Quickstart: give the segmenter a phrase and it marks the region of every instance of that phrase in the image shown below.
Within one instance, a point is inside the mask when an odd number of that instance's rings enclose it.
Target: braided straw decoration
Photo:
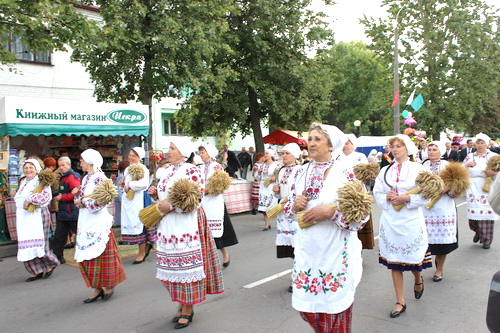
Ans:
[[[223,194],[230,186],[232,181],[228,174],[222,170],[216,170],[210,178],[209,178],[205,188],[205,193],[208,195],[216,195]]]
[[[492,170],[496,172],[500,172],[500,155],[497,155],[492,157],[488,160],[486,169],[488,170]],[[489,192],[493,177],[489,176],[488,175],[485,179],[482,189],[485,192]]]
[[[360,180],[355,180],[351,182],[348,182],[337,191],[338,195],[337,204],[328,206],[342,212],[343,218],[347,225],[354,223],[358,223],[370,214],[372,210],[372,199],[366,190],[364,189]],[[296,219],[301,229],[307,228],[319,222],[320,221],[304,222],[302,220],[305,210],[297,213]]]
[[[44,169],[38,173],[38,177],[40,182],[38,186],[33,190],[32,194],[41,193],[42,193],[43,188],[46,186],[51,186],[51,187],[55,184],[56,180],[56,175],[49,169]],[[26,210],[32,213],[34,212],[37,207],[34,204],[30,203],[27,208]]]
[[[133,182],[141,179],[145,176],[144,170],[141,165],[137,164],[132,164],[128,169],[128,174],[130,174]],[[129,200],[133,200],[135,195],[135,192],[131,189],[129,189],[126,194],[126,198]]]
[[[439,176],[427,171],[420,171],[415,181],[418,186],[406,192],[405,194],[409,195],[422,193],[422,196],[427,199],[433,199],[441,196],[444,186],[443,180]],[[394,209],[398,212],[405,204],[400,204],[398,205],[393,205]]]
[[[113,183],[113,181],[109,179],[105,179],[98,184],[91,195],[87,196],[89,198],[93,198],[97,204],[101,206],[105,206],[112,202],[114,198],[118,196],[117,187]]]
[[[197,209],[201,198],[201,190],[199,185],[195,182],[191,180],[187,179],[179,179],[173,184],[171,188],[168,196],[168,200],[171,204],[173,206],[180,208],[184,212],[191,212]]]
[[[464,195],[466,191],[470,186],[470,175],[467,169],[463,167],[461,163],[455,162],[450,162],[445,169],[441,171],[439,175],[443,181],[445,186],[447,186],[454,195],[458,197]],[[440,196],[432,199],[426,206],[427,209],[431,209],[439,200]]]
[[[380,170],[378,163],[362,163],[353,167],[353,171],[357,179],[363,182],[375,180]]]

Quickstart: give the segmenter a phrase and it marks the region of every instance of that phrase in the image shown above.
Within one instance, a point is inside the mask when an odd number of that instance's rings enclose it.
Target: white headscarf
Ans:
[[[200,147],[203,147],[206,151],[208,155],[211,159],[216,159],[217,156],[219,152],[215,145],[207,143],[205,144],[200,145]]]
[[[33,164],[37,173],[39,173],[41,170],[42,169],[40,163],[35,159],[27,159],[24,163],[24,164],[29,163]]]
[[[353,144],[354,149],[356,149],[358,145],[358,141],[357,137],[353,134],[349,133],[351,134],[345,134],[347,137],[350,142],[351,140],[352,146]]]
[[[193,164],[198,165],[203,164],[203,162],[202,158],[198,155],[194,155],[193,160]]]
[[[82,159],[87,163],[93,165],[96,171],[100,169],[103,163],[103,159],[100,153],[97,151],[93,149],[88,149],[84,151],[81,154]]]
[[[369,154],[369,156],[375,155],[374,156],[377,154],[377,150],[376,149],[372,149]]]
[[[172,137],[170,141],[184,157],[188,158],[194,151],[194,146],[191,140],[187,137]]]
[[[398,138],[403,141],[407,149],[407,154],[408,156],[413,155],[414,157],[417,155],[418,151],[418,149],[413,142],[407,135],[402,134],[398,134],[394,137]]]
[[[480,134],[477,134],[473,140],[474,140],[474,144],[475,142],[476,144],[477,140],[481,140],[485,142],[487,144],[489,143],[491,139],[487,135],[483,133],[478,133]]]
[[[273,149],[269,148],[265,150],[265,152],[270,154],[274,160],[275,158],[275,151]]]
[[[326,134],[329,138],[332,144],[333,150],[334,151],[339,148],[344,146],[343,145],[347,142],[348,139],[346,135],[339,129],[335,126],[322,124],[314,123],[311,127],[319,126]]]
[[[282,151],[286,151],[293,155],[296,159],[300,157],[301,151],[299,146],[295,143],[289,143],[282,148]]]
[[[137,146],[139,147],[136,147],[132,148],[138,155],[140,159],[143,159],[145,156],[145,150],[141,147]]]
[[[444,143],[440,141],[433,141],[429,143],[428,146],[433,145],[434,145],[439,149],[440,155],[441,156],[445,154],[446,152],[446,147]]]

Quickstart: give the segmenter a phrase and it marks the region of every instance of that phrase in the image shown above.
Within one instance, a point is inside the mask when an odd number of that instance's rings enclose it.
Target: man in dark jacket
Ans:
[[[445,147],[446,145],[446,152],[442,155],[442,159],[447,160],[454,161],[458,161],[458,151],[453,148],[456,147],[452,145],[456,143],[454,143],[446,142]]]
[[[246,180],[248,168],[251,165],[252,161],[252,157],[248,151],[247,153],[246,147],[241,147],[241,152],[237,155],[237,159],[238,159],[242,168],[241,173],[241,178]]]
[[[59,202],[58,211],[56,214],[56,229],[52,241],[52,246],[54,254],[57,256],[62,265],[65,261],[63,254],[64,249],[69,233],[73,231],[76,235],[77,227],[77,223],[79,212],[78,208],[74,205],[74,196],[71,192],[74,188],[79,187],[81,184],[82,177],[71,168],[71,160],[66,156],[58,158],[58,168],[61,173],[61,177],[59,185],[59,194],[53,198]]]
[[[227,145],[225,143],[223,146],[223,152],[227,153],[227,166],[225,170],[230,176],[230,177],[237,178],[236,173],[236,171],[240,170],[240,172],[242,168],[239,161],[234,152],[229,150]]]

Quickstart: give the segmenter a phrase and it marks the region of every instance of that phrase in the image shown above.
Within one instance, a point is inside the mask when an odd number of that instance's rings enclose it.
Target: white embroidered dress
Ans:
[[[215,195],[207,195],[205,194],[203,198],[202,203],[212,235],[215,238],[220,238],[223,233],[224,205],[224,199],[223,194]],[[207,184],[209,179],[213,174],[215,170],[219,170],[223,171],[222,166],[218,163],[214,161],[210,161],[202,165],[202,175],[204,176],[205,184]]]
[[[18,237],[18,245],[17,260],[23,262],[31,260],[35,258],[42,258],[45,254],[45,240],[41,208],[46,206],[50,203],[51,195],[47,198],[49,199],[42,204],[37,204],[34,212],[30,212],[23,208],[24,203],[33,195],[33,191],[40,183],[38,176],[33,177],[35,178],[29,179],[25,178],[22,183],[14,198],[16,205],[16,225]]]
[[[375,182],[373,193],[378,204],[382,209],[382,213],[380,221],[379,238],[379,247],[380,255],[387,263],[404,264],[420,264],[424,259],[428,246],[428,238],[426,229],[424,216],[421,207],[429,202],[423,198],[421,194],[410,195],[410,201],[403,206],[400,211],[396,211],[391,204],[386,198],[386,194],[392,189],[397,193],[402,194],[415,187],[416,187],[415,180],[419,172],[425,170],[423,166],[416,162],[406,161],[400,164],[396,161],[391,165],[382,168]],[[398,173],[398,165],[402,166]]]
[[[466,195],[468,211],[468,219],[473,220],[488,220],[493,221],[500,218],[500,216],[494,212],[488,200],[488,194],[482,190],[486,176],[484,172],[488,161],[492,157],[498,154],[488,151],[481,156],[478,156],[476,152],[468,154],[462,163],[465,164],[472,160],[476,162],[476,166],[468,168],[470,174],[471,184],[470,188],[467,190]]]
[[[422,208],[424,214],[428,237],[428,244],[451,244],[457,242],[457,216],[454,199],[448,193],[444,193],[437,203],[431,209],[427,209],[424,205]],[[434,174],[439,174],[450,163],[446,160],[434,161],[427,160],[421,165],[428,171]]]
[[[144,169],[144,177],[138,180],[132,180],[132,176],[128,172],[130,167],[127,167],[124,172],[124,180],[125,186],[129,188],[135,192],[134,198],[130,201],[126,196],[126,192],[123,191],[121,203],[121,233],[127,235],[138,235],[143,232],[144,226],[141,222],[138,216],[140,210],[144,208],[144,191],[149,187],[149,170],[143,164],[139,163],[139,165]]]
[[[275,206],[278,202],[277,198],[274,196],[274,192],[272,191],[273,183],[271,183],[267,186],[263,185],[265,181],[274,176],[275,170],[280,167],[279,163],[275,161],[274,163],[268,164],[265,163],[261,164],[259,171],[262,171],[257,174],[257,178],[260,182],[259,197],[259,204],[258,211],[265,212],[269,209]]]
[[[363,153],[354,151],[350,154],[346,156],[343,152],[338,156],[338,160],[342,161],[346,166],[347,167],[351,168],[358,164],[364,163],[368,163],[368,159],[367,158]]]
[[[294,217],[288,217],[283,210],[276,218],[277,222],[277,230],[276,245],[281,246],[295,246],[295,236],[299,227]],[[302,171],[302,166],[293,164],[295,165],[282,167],[278,176],[278,183],[280,187],[279,199],[285,200],[289,197],[292,187],[298,174]]]
[[[159,280],[180,283],[187,283],[199,281],[205,278],[200,238],[198,226],[198,217],[197,210],[186,213],[174,207],[174,210],[163,217],[158,226],[157,257],[157,272],[156,276]],[[189,179],[199,184],[203,192],[204,190],[204,180],[198,167],[188,163],[181,163],[172,165],[166,169],[158,183],[158,199],[161,200],[167,199],[170,189],[175,182],[180,179]]]
[[[98,205],[93,198],[87,197],[92,195],[95,189],[99,183],[107,178],[102,171],[98,171],[91,174],[88,174],[83,178],[79,193],[75,197],[75,201],[80,201],[85,207],[79,209],[77,237],[75,256],[75,260],[78,262],[89,260],[99,257],[104,251],[109,240],[109,235],[113,221],[113,217],[105,206]]]
[[[337,210],[331,219],[321,221],[315,225],[305,229],[299,229],[295,242],[295,254],[294,267],[292,275],[293,285],[292,304],[295,309],[302,312],[325,313],[334,314],[342,312],[351,306],[354,300],[355,291],[362,275],[361,243],[356,232],[364,226],[369,217],[358,223],[346,224],[341,213]],[[320,163],[313,161],[301,167],[302,171],[298,176],[292,189],[291,198],[285,206],[285,213],[294,215],[291,208],[298,194],[305,193],[312,199],[308,201],[306,211],[317,205],[326,205],[333,204],[338,197],[337,190],[346,182],[354,179],[354,174],[341,163],[335,161]],[[323,181],[324,172],[332,165],[325,180]]]

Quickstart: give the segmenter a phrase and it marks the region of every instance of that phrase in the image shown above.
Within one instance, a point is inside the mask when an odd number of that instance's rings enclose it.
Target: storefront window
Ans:
[[[12,40],[7,43],[6,48],[11,52],[15,54],[20,61],[41,63],[50,64],[51,59],[50,58],[50,53],[46,51],[39,51],[31,50],[29,46],[23,44],[20,37],[12,35]]]

